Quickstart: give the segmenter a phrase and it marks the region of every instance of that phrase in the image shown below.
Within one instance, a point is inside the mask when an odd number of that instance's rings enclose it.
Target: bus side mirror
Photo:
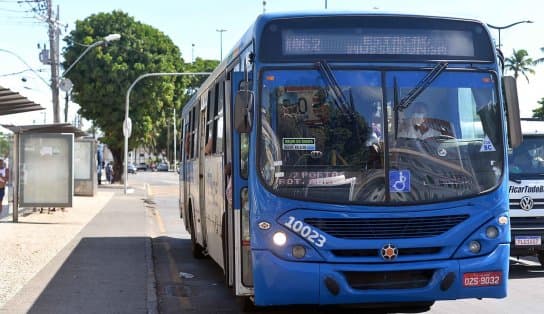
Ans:
[[[516,148],[521,144],[522,140],[522,135],[520,121],[519,106],[516,81],[512,76],[506,76],[502,78],[503,87],[505,98],[507,112],[508,132],[509,136],[509,140],[511,148]]]
[[[234,119],[234,126],[239,133],[247,133],[251,130],[252,112],[253,105],[254,99],[254,95],[252,91],[246,90],[242,90],[237,92],[235,100]]]

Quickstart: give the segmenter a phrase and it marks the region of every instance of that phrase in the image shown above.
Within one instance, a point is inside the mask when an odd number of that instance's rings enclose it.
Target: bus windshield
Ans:
[[[497,187],[501,179],[504,165],[502,127],[496,87],[496,77],[488,72],[444,70],[414,98],[404,106],[398,105],[431,70],[394,70],[335,69],[319,64],[313,69],[279,69],[262,71],[261,110],[258,160],[261,177],[270,190],[281,196],[298,199],[345,204],[378,204],[423,203],[476,195]]]
[[[544,175],[544,136],[524,136],[522,144],[514,149],[508,160],[509,162],[509,166],[510,178],[515,179],[541,179]]]

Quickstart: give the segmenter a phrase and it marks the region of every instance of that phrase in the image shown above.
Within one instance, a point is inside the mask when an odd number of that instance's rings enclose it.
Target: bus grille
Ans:
[[[543,229],[544,225],[544,217],[510,217],[511,227],[512,230],[516,230],[518,229],[520,230]]]
[[[421,288],[427,286],[434,273],[434,270],[411,270],[407,271],[395,271],[373,272],[342,272],[351,288],[359,290],[375,290],[398,289],[406,289]]]
[[[532,210],[537,209],[544,209],[544,199],[540,198],[535,198],[534,200],[533,198],[534,205],[532,208]],[[520,205],[520,199],[510,199],[510,209],[513,210],[517,209],[520,210],[522,209]]]
[[[317,228],[328,234],[337,238],[350,239],[381,239],[404,238],[416,238],[437,236],[446,232],[467,219],[470,215],[450,215],[448,216],[422,217],[410,218],[372,218],[368,219],[356,218],[305,218],[304,222]]]
[[[339,249],[330,251],[337,257],[379,257],[381,250],[375,249]],[[443,249],[440,247],[423,247],[421,248],[398,248],[398,254],[402,256],[416,256],[438,254]]]

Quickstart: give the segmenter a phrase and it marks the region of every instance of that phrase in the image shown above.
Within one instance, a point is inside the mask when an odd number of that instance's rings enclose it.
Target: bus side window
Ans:
[[[217,104],[215,108],[214,127],[215,132],[214,136],[215,150],[216,153],[223,153],[223,128],[224,102],[225,80],[224,82],[225,77],[223,76],[220,81],[217,89],[218,91]]]
[[[205,154],[208,155],[214,153],[213,133],[214,109],[216,107],[217,95],[217,86],[208,91],[208,97],[206,123],[206,135]]]

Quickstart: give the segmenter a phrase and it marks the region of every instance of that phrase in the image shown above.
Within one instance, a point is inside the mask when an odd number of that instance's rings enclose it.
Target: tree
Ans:
[[[91,50],[67,75],[74,84],[72,95],[81,108],[78,112],[85,118],[92,121],[105,134],[100,140],[107,144],[114,158],[114,181],[119,180],[123,171],[122,167],[124,142],[122,128],[125,112],[125,99],[128,88],[136,78],[145,73],[160,72],[183,72],[183,61],[179,50],[168,36],[153,27],[139,22],[122,11],[94,14],[81,21],[76,21],[76,28],[65,39],[67,46],[63,53],[65,61],[62,65],[66,68],[76,60],[86,47],[77,43],[88,45],[97,42],[109,34],[118,33],[122,35],[120,41],[111,43],[105,47],[100,46]],[[142,81],[132,90],[130,104],[130,117],[132,121],[132,133],[129,143],[129,148],[141,145],[153,147],[156,143],[156,136],[166,124],[164,112],[171,112],[173,108],[180,109],[187,96],[183,91],[183,83],[179,77],[150,77]]]
[[[533,74],[536,72],[531,68],[534,66],[534,62],[528,55],[527,51],[523,49],[517,50],[513,49],[513,55],[505,60],[505,68],[510,71],[514,72],[514,77],[516,81],[520,74],[524,76],[529,83],[528,73]]]
[[[544,120],[544,96],[540,101],[536,102],[541,105],[539,108],[533,110],[533,116],[534,118],[538,118]]]
[[[8,157],[11,147],[12,140],[8,134],[3,134],[1,131],[0,133],[0,158]]]

